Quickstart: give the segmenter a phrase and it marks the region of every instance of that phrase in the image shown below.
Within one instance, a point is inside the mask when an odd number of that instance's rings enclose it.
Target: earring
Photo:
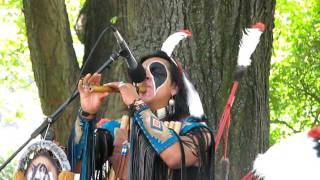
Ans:
[[[169,99],[168,112],[169,116],[173,116],[175,112],[175,101],[172,96],[170,100]]]

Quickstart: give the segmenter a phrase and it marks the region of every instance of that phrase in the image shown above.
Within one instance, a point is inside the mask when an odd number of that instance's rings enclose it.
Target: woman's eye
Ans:
[[[166,72],[159,68],[153,68],[151,71],[152,74],[157,75],[164,75],[165,73]]]
[[[150,71],[153,75],[154,76],[166,76],[167,73],[166,70],[165,66],[163,64],[156,62],[154,64],[153,62],[150,66]]]
[[[163,84],[167,78],[167,71],[166,66],[158,62],[154,62],[150,64],[149,68],[150,72],[152,75],[153,76],[156,88],[157,88]]]

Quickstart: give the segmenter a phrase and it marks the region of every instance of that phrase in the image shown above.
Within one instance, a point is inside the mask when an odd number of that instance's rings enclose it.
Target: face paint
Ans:
[[[52,180],[54,179],[52,173],[50,172],[45,164],[40,163],[36,166],[32,164],[32,173],[30,176],[29,174],[27,179],[34,180]]]
[[[152,76],[154,83],[155,90],[157,91],[160,86],[165,82],[168,76],[167,72],[168,70],[166,66],[161,63],[157,62],[152,62],[154,63],[149,64],[148,69],[150,72]]]

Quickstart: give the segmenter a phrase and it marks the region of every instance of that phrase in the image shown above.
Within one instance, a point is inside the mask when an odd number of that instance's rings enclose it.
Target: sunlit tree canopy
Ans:
[[[296,0],[290,1],[287,0],[277,1],[276,9],[273,50],[274,52],[273,58],[274,62],[272,65],[270,80],[270,110],[272,126],[271,132],[272,136],[271,140],[273,143],[277,139],[306,129],[319,124],[320,112],[320,80],[319,82],[320,73],[320,1],[316,0],[306,0],[300,1]]]

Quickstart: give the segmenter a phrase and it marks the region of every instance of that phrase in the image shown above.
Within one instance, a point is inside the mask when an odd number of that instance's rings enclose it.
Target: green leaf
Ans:
[[[118,20],[118,18],[119,17],[115,16],[110,19],[110,23],[114,25],[117,24]]]

